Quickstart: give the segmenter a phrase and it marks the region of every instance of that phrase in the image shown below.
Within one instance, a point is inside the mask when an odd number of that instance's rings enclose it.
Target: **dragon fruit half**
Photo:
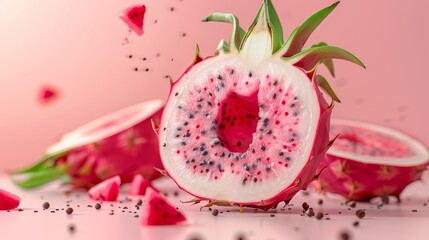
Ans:
[[[372,124],[347,120],[337,120],[332,121],[331,130],[331,135],[338,135],[337,139],[318,168],[322,171],[317,181],[310,185],[319,192],[324,193],[329,192],[339,194],[350,200],[367,201],[375,197],[393,196],[399,199],[401,192],[411,183],[421,178],[423,172],[427,167],[429,163],[429,154],[428,150],[422,143],[411,137],[401,132],[395,130]]]
[[[222,40],[214,56],[202,59],[197,52],[194,62],[176,82],[172,83],[171,91],[158,130],[161,155],[166,174],[174,180],[179,187],[197,197],[194,201],[209,200],[208,206],[217,204],[253,207],[267,209],[282,201],[288,201],[300,190],[306,188],[315,177],[317,167],[331,144],[329,140],[329,121],[333,105],[326,102],[319,89],[319,86],[336,101],[337,98],[325,78],[315,74],[318,67],[322,62],[332,71],[332,58],[347,60],[363,66],[357,58],[345,50],[322,43],[304,48],[306,41],[314,30],[334,9],[338,2],[317,12],[300,26],[294,29],[286,41],[283,41],[283,31],[277,14],[270,0],[265,0],[247,32],[240,28],[237,16],[225,13],[214,13],[202,20],[233,23],[233,32],[229,44]]]
[[[158,141],[152,127],[151,119],[159,119],[161,115],[163,104],[161,100],[151,100],[115,112],[102,117],[64,135],[60,141],[50,147],[40,161],[32,166],[14,173],[14,179],[16,184],[24,188],[33,188],[68,175],[71,184],[77,187],[88,188],[106,179],[118,175],[124,183],[131,182],[135,174],[140,174],[151,181],[161,175],[153,168],[162,166],[158,149]]]

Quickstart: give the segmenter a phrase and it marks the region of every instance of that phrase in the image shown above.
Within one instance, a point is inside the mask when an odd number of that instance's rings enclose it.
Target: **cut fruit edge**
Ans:
[[[65,156],[72,150],[110,137],[136,125],[141,122],[148,120],[157,112],[163,108],[163,101],[158,99],[143,102],[124,108],[112,113],[105,115],[86,124],[64,135],[60,141],[49,147],[39,161],[29,167],[11,172],[12,176],[12,181],[17,185],[23,188],[33,188],[64,177],[67,173],[69,166],[65,163],[58,165],[57,160]],[[100,128],[100,126],[108,126],[101,131],[93,131]],[[113,126],[108,123],[115,123]]]
[[[413,157],[408,158],[405,162],[403,158],[383,157],[374,157],[365,155],[361,155],[336,149],[334,144],[328,151],[327,154],[364,163],[371,164],[383,164],[393,166],[403,167],[416,166],[420,165],[429,164],[429,149],[420,141],[415,138],[408,135],[400,131],[375,124],[369,123],[350,120],[338,119],[331,119],[331,126],[337,125],[354,127],[358,127],[374,131],[375,132],[381,133],[394,138],[409,146],[415,154]]]

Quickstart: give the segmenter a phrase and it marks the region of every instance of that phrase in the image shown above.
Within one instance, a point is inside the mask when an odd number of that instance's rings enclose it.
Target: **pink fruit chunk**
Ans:
[[[150,181],[143,177],[142,175],[138,174],[139,175],[135,175],[132,182],[131,181],[130,187],[128,191],[128,194],[133,195],[145,195],[147,188],[149,187],[153,188],[153,187]]]
[[[21,199],[17,196],[7,191],[0,189],[0,210],[9,210],[14,209],[18,207],[21,201]]]
[[[322,95],[322,89],[333,99],[339,99],[335,95],[325,79],[317,82],[315,72],[319,63],[338,58],[364,66],[359,60],[345,50],[322,43],[317,45],[303,48],[305,43],[311,33],[338,4],[334,4],[317,12],[293,32],[287,41],[283,41],[281,25],[271,1],[265,0],[247,33],[238,26],[238,20],[233,14],[215,13],[202,20],[234,23],[234,30],[230,42],[221,41],[214,56],[203,58],[199,56],[198,49],[194,62],[172,86],[159,127],[159,141],[162,161],[167,174],[183,189],[199,199],[226,204],[268,209],[283,201],[288,201],[300,190],[306,188],[316,175],[317,167],[331,143],[329,139],[329,123],[333,104],[329,104]]]
[[[101,201],[116,201],[117,198],[119,194],[119,189],[121,182],[120,176],[116,176],[111,178],[107,179],[100,183],[92,187],[88,192],[89,196],[92,200]]]
[[[63,135],[60,141],[49,147],[39,162],[25,169],[19,171],[15,174],[26,174],[22,181],[15,182],[20,186],[26,188],[36,187],[67,175],[69,176],[70,182],[74,187],[89,188],[106,179],[118,175],[123,183],[131,182],[135,174],[140,174],[149,181],[158,178],[162,175],[154,168],[161,168],[162,164],[160,159],[157,136],[153,130],[151,120],[159,121],[164,103],[160,100],[149,100],[119,110],[96,119],[74,130]],[[32,174],[37,175],[37,181],[33,181]],[[43,175],[40,174],[46,174],[45,178],[41,182]]]
[[[146,9],[145,5],[136,5],[128,8],[122,11],[119,15],[122,20],[136,33],[139,35],[143,35],[143,29],[144,17],[146,10]]]
[[[39,102],[43,104],[45,104],[50,102],[59,96],[56,89],[51,86],[49,86],[45,85],[47,86],[42,86],[39,93]]]
[[[318,179],[312,185],[318,192],[325,193],[329,192],[339,194],[349,200],[362,201],[368,201],[374,197],[383,196],[393,196],[399,198],[402,191],[411,183],[421,178],[423,172],[427,167],[429,163],[429,154],[427,148],[420,142],[404,133],[384,127],[372,124],[361,122],[345,120],[332,120],[331,135],[338,135],[337,139],[318,168],[322,172]]]
[[[172,205],[169,203],[165,197],[153,189],[149,188],[146,195],[145,200],[146,198],[146,204],[142,207],[141,214],[141,225],[174,225],[186,221],[185,216]]]

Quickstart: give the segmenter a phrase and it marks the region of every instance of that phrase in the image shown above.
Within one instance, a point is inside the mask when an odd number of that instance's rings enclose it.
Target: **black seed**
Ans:
[[[219,213],[220,212],[216,209],[215,209],[211,212],[213,216],[217,216]]]
[[[195,159],[191,159],[191,163],[195,163]]]
[[[265,105],[264,104],[260,104],[259,107],[259,108],[264,109],[265,107]]]
[[[365,211],[360,209],[356,211],[356,216],[359,218],[364,218],[365,216]]]
[[[201,104],[197,104],[197,107],[201,109],[202,107],[202,105]]]
[[[248,76],[251,78],[253,75],[251,71]]]
[[[296,139],[293,138],[290,138],[289,141],[292,142]]]
[[[341,240],[349,240],[350,239],[350,235],[347,231],[343,231],[339,233],[341,234],[339,235]]]
[[[265,168],[267,172],[270,172],[271,170],[271,166],[267,165]]]
[[[304,212],[308,210],[309,208],[309,206],[307,202],[303,202],[302,205],[302,209],[303,207]]]
[[[222,172],[221,164],[218,164],[217,167],[218,171],[221,172]]]
[[[134,68],[134,71],[138,71],[138,68]]]
[[[204,160],[200,162],[199,165],[199,166],[203,166],[207,164],[207,161]]]
[[[209,169],[205,169],[205,172],[209,172]]]
[[[183,124],[185,126],[189,125],[187,124],[189,123],[185,121]]]
[[[74,233],[76,230],[76,228],[74,224],[69,224],[68,226],[68,230],[70,233]]]
[[[178,106],[178,109],[183,109],[183,107],[182,106]]]
[[[73,208],[70,208],[70,207],[66,209],[66,213],[69,215],[73,213]]]
[[[261,150],[264,151],[266,150],[266,147],[265,146],[261,146]]]
[[[272,130],[270,130],[268,131],[267,132],[268,135],[272,134]]]
[[[298,100],[298,97],[296,96],[295,95],[294,100]]]
[[[274,214],[270,214],[270,217],[275,217],[275,215]]]
[[[357,203],[353,201],[350,203],[350,207],[355,208],[357,204],[355,204]]]
[[[98,210],[101,209],[101,204],[97,203],[97,205],[96,203],[94,207],[96,207],[94,208]],[[125,209],[125,208],[124,207],[124,209]]]
[[[204,156],[208,155],[208,151],[205,151],[201,154]]]
[[[193,114],[189,114],[189,118],[192,119],[194,118],[194,115]]]
[[[145,71],[148,72],[149,70],[149,68],[146,68]]]
[[[417,212],[417,210],[415,209],[413,209],[412,212]]]
[[[295,103],[294,103],[290,105],[293,109],[295,107]]]
[[[247,164],[246,162],[243,166],[245,170],[245,171],[249,171],[250,169],[250,168]]]
[[[253,182],[257,182],[258,181],[256,177],[255,179],[254,177]]]
[[[234,74],[234,70],[233,68],[230,72],[231,75]]]
[[[215,140],[214,145],[219,145],[221,142],[219,140]]]
[[[293,116],[297,117],[299,114],[299,112],[295,112],[294,111]]]
[[[226,153],[225,155],[225,152],[222,152],[220,155],[220,157],[225,157]]]
[[[278,154],[279,156],[283,156],[285,154],[283,152],[279,152]]]
[[[141,199],[137,199],[139,200],[137,201],[136,206],[141,206],[143,201]]]
[[[355,227],[359,226],[360,222],[358,221],[354,221],[353,223],[353,227],[354,225]]]
[[[323,200],[321,199],[319,199],[318,202],[319,205],[322,205],[323,204]]]
[[[214,161],[212,160],[210,160],[209,163],[209,165],[213,166],[214,165]]]
[[[183,128],[179,127],[178,126],[177,131],[181,131],[182,129]]]
[[[256,161],[261,161],[263,159],[261,158],[257,158]]]
[[[277,94],[275,92],[272,97],[274,99],[278,98],[277,97]]]
[[[255,149],[252,149],[252,153],[255,153],[256,152]]]
[[[252,169],[256,169],[257,167],[257,166],[254,162],[252,165]]]
[[[50,207],[50,203],[48,202],[44,202],[42,206],[44,210],[45,209],[48,209]]]
[[[218,75],[217,78],[219,80],[223,80],[222,76],[220,75]]]
[[[206,103],[210,106],[214,105],[210,102],[208,102]]]
[[[182,146],[186,146],[187,145],[185,141],[184,143],[182,140],[181,144]]]
[[[191,136],[191,132],[190,134],[189,132],[185,134],[184,137],[190,137]]]
[[[249,178],[245,178],[242,180],[242,184],[245,185],[248,179]]]
[[[214,126],[210,128],[210,130],[215,131],[216,129],[216,127]]]
[[[179,138],[180,136],[181,135],[176,135],[176,138]]]
[[[179,93],[177,92],[176,91],[175,96],[178,96]]]
[[[316,215],[316,219],[320,220],[321,219],[323,218],[324,214],[322,212],[318,212]]]
[[[285,159],[286,161],[290,161],[292,159],[290,157],[286,157]]]
[[[163,147],[166,147],[166,143],[165,144],[164,142]]]
[[[278,84],[278,80],[275,80],[273,84],[275,86],[279,85]]]

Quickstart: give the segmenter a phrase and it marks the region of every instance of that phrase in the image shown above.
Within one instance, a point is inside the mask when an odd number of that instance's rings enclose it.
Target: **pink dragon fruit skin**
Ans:
[[[330,134],[339,134],[338,141],[334,143],[334,146],[326,155],[319,166],[320,175],[317,180],[310,185],[318,192],[323,193],[333,193],[341,195],[348,200],[361,201],[368,201],[375,197],[386,196],[393,196],[399,199],[401,192],[411,183],[420,179],[429,164],[429,154],[427,149],[417,140],[398,131],[371,124],[347,120],[335,120],[333,123],[334,132]],[[356,152],[356,155],[352,154],[348,156],[343,155],[339,150],[347,152]],[[351,144],[352,148],[348,148],[347,144]],[[369,162],[368,158],[374,159]],[[343,131],[337,130],[340,127]],[[382,159],[386,157],[387,161]],[[355,146],[356,142],[358,147]]]
[[[150,181],[139,174],[138,174],[136,175],[135,175],[130,185],[128,190],[128,194],[133,195],[145,195],[146,192],[148,188],[151,188],[155,190]]]
[[[89,188],[106,179],[118,175],[124,183],[131,182],[135,174],[140,174],[150,181],[162,175],[154,169],[162,167],[158,149],[158,139],[152,127],[151,119],[160,119],[162,112],[162,100],[153,100],[134,105],[98,119],[64,135],[61,141],[51,146],[41,161],[26,169],[16,172],[13,176],[25,175],[24,180],[15,180],[16,184],[24,188],[33,188],[58,179],[65,175],[69,175],[69,183],[75,187]],[[38,178],[33,177],[37,173]],[[41,172],[46,175],[41,176]]]

